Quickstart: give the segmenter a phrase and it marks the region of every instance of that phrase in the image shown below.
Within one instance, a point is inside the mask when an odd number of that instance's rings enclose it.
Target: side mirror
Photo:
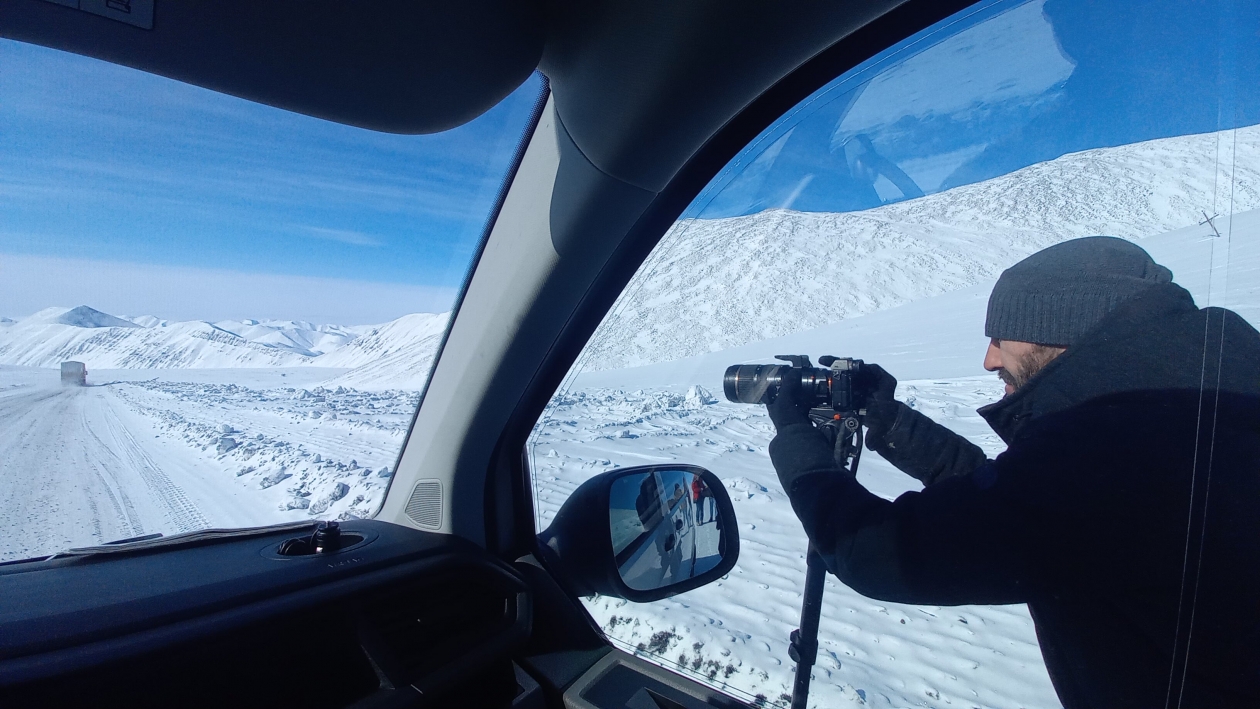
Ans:
[[[740,545],[733,507],[722,483],[714,474],[698,466],[672,464],[634,467],[610,471],[587,480],[567,499],[548,528],[539,537],[543,552],[579,595],[601,594],[639,602],[658,600],[698,587],[727,574],[737,561]]]

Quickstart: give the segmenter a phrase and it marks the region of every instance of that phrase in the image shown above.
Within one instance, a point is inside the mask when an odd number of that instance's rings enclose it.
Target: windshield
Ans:
[[[487,113],[467,125],[432,136],[387,135],[297,115],[96,60],[12,41],[0,41],[0,243],[0,562],[154,533],[372,516],[381,504],[451,310],[544,84],[537,74]]]
[[[1257,594],[1260,518],[1255,512],[1260,348],[1257,252],[1260,199],[1260,9],[1252,2],[1030,0],[979,3],[848,71],[787,112],[726,165],[663,236],[591,338],[533,430],[529,451],[540,532],[580,484],[608,470],[676,462],[703,466],[721,478],[737,515],[741,556],[729,575],[681,595],[645,605],[602,596],[585,599],[590,613],[618,647],[761,706],[788,706],[795,679],[788,638],[801,623],[807,552],[812,543],[828,564],[808,706],[1255,706],[1255,612],[1236,610]],[[796,400],[796,408],[729,401],[724,376],[733,364],[786,364],[777,355],[852,357],[871,365],[862,412],[833,410],[834,399]],[[834,427],[859,416],[865,437],[857,475],[837,468],[858,465]]]

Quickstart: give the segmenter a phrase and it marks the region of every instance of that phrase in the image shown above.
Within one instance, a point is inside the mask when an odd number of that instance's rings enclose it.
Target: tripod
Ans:
[[[790,634],[789,655],[797,664],[792,693],[791,709],[806,709],[811,674],[818,654],[818,631],[826,570],[825,564],[811,541],[806,554],[806,577],[800,627]],[[836,464],[849,475],[856,475],[863,443],[862,431],[858,411],[838,413],[826,408],[812,410],[811,417],[828,438],[833,439]]]

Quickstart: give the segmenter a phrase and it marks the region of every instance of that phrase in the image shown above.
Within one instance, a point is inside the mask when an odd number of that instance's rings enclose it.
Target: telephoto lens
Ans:
[[[723,386],[725,395],[729,401],[738,403],[759,404],[770,403],[777,394],[782,381],[782,375],[793,367],[786,365],[757,364],[731,365],[725,372]],[[816,406],[828,406],[831,402],[831,393],[830,370],[811,367],[800,368],[802,389],[808,396],[812,393]]]
[[[727,398],[730,402],[753,404],[771,402],[781,383],[781,370],[790,368],[784,365],[752,364],[741,364],[728,367],[724,376],[723,388]]]

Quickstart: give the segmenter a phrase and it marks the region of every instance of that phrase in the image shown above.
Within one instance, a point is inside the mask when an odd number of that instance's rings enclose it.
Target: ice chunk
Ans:
[[[717,401],[708,390],[701,386],[697,385],[693,385],[687,391],[685,397],[685,401],[688,406],[694,408],[717,403]]]
[[[388,467],[382,467],[377,473],[378,477],[383,478],[387,478],[391,477],[392,473]]]
[[[322,513],[328,510],[332,503],[341,499],[347,495],[350,489],[348,485],[344,483],[338,482],[326,496],[322,497],[310,505],[309,512],[313,515]]]
[[[310,506],[310,501],[304,497],[297,497],[287,502],[285,510],[306,509]]]
[[[235,438],[224,436],[218,439],[216,449],[219,454],[223,454],[229,452],[234,449],[239,445]]]
[[[277,471],[263,478],[260,483],[260,487],[265,489],[275,485],[292,476],[282,468]]]

